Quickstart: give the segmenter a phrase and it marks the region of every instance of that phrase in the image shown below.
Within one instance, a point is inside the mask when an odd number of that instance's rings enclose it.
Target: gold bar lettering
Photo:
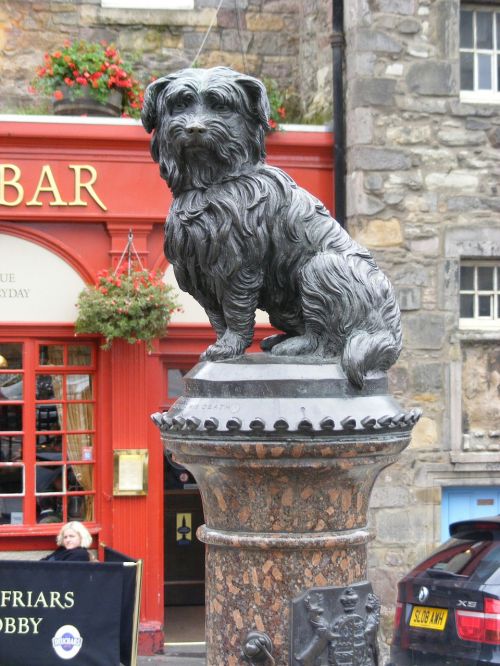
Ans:
[[[41,192],[48,192],[52,193],[54,200],[48,204],[51,206],[64,206],[69,205],[61,197],[53,174],[50,165],[43,165],[40,175],[39,181],[34,196],[30,201],[26,203],[26,206],[43,206],[42,202],[38,201],[38,197]],[[46,178],[49,185],[44,186],[43,183]]]
[[[75,195],[75,200],[69,203],[70,206],[88,206],[87,202],[81,198],[81,192],[84,188],[90,196],[99,206],[102,210],[107,211],[107,208],[97,194],[92,186],[97,181],[97,171],[92,165],[69,165],[69,168],[74,171]],[[84,171],[90,172],[90,179],[85,182],[82,181],[82,172]]]
[[[12,207],[19,205],[22,201],[24,196],[24,190],[22,186],[19,182],[21,175],[21,170],[17,165],[11,164],[0,164],[0,205]],[[11,201],[7,201],[6,196],[6,188],[8,187],[12,188],[17,192],[17,197]],[[12,178],[8,179],[6,174],[7,170],[12,172]]]

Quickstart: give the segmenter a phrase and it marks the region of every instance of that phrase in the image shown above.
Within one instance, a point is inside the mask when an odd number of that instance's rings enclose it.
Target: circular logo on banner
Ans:
[[[82,646],[83,640],[77,628],[71,625],[64,625],[57,630],[52,640],[52,646],[58,657],[62,659],[67,660],[74,658],[78,653]]]

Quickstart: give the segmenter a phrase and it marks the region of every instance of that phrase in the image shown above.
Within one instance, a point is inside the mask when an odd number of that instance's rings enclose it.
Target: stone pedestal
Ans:
[[[206,523],[197,534],[207,545],[206,576],[206,618],[207,666],[234,666],[245,663],[301,666],[335,663],[332,656],[338,641],[333,627],[346,622],[354,627],[367,622],[370,590],[367,581],[367,544],[372,536],[366,528],[370,492],[378,474],[409,444],[411,428],[420,415],[415,411],[404,413],[387,393],[387,379],[383,373],[368,379],[362,391],[350,385],[337,364],[302,359],[277,360],[264,353],[225,362],[199,364],[186,377],[185,392],[168,413],[153,415],[160,426],[165,447],[194,474],[202,495]],[[344,663],[364,666],[375,662],[367,660],[368,640],[363,648],[353,632],[352,645],[358,641],[359,658]],[[332,588],[339,587],[336,600],[331,597]],[[323,648],[315,639],[323,636]]]

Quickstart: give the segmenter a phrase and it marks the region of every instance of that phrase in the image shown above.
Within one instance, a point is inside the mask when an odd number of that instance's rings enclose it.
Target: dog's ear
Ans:
[[[256,115],[260,124],[266,132],[269,128],[270,106],[265,86],[261,81],[253,77],[245,75],[239,75],[235,82],[244,89],[249,100],[250,106],[252,110]]]
[[[149,134],[157,127],[157,103],[158,95],[175,79],[175,75],[170,75],[158,79],[149,84],[145,91],[143,107],[141,114],[141,120],[144,127]]]

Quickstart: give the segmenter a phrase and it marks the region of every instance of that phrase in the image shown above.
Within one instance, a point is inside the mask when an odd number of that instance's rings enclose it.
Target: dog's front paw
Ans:
[[[209,360],[213,361],[234,358],[241,355],[249,345],[242,336],[230,331],[226,331],[226,333],[216,342],[208,347],[201,356],[201,360]]]
[[[289,336],[286,334],[274,334],[263,339],[260,344],[261,349],[266,352],[270,351],[276,345],[286,340]]]
[[[280,356],[297,356],[309,354],[313,354],[318,349],[319,343],[318,337],[313,335],[302,335],[300,336],[290,337],[272,347],[271,352],[273,355]]]

